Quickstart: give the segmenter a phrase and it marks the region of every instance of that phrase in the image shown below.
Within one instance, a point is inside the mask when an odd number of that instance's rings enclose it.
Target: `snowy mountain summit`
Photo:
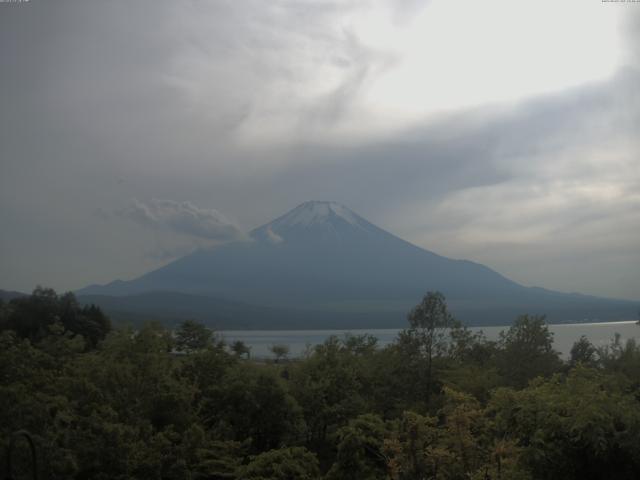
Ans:
[[[327,201],[309,201],[300,205],[278,219],[270,223],[285,226],[296,226],[294,225],[308,226],[330,222],[335,219],[340,219],[354,225],[357,225],[359,217],[353,212],[346,207],[335,202]]]
[[[284,215],[267,224],[255,229],[251,233],[251,237],[259,241],[264,241],[276,244],[284,242],[294,242],[300,240],[308,241],[312,239],[325,240],[333,238],[338,239],[369,234],[388,234],[371,224],[348,208],[336,202],[330,201],[308,201],[298,206]]]

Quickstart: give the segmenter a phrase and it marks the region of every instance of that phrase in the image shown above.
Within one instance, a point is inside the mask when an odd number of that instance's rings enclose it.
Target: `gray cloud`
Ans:
[[[638,128],[640,121],[638,57],[640,10],[628,4],[629,16],[621,33],[626,50],[624,66],[613,78],[523,100],[438,113],[400,128],[382,115],[386,127],[351,136],[343,127],[365,125],[370,119],[360,103],[369,86],[403,61],[384,49],[365,44],[349,21],[362,16],[372,4],[382,5],[397,24],[408,24],[428,1],[299,1],[185,2],[163,1],[110,2],[63,0],[53,2],[33,1],[19,5],[1,5],[0,20],[0,205],[0,288],[28,289],[39,282],[65,289],[137,276],[199,246],[232,239],[310,198],[337,200],[410,241],[443,254],[480,261],[524,283],[594,294],[640,298]],[[201,205],[212,205],[238,219],[238,227]],[[168,200],[128,202],[130,198],[188,199],[185,203]],[[115,210],[131,220],[116,222]]]
[[[170,230],[177,233],[201,239],[218,242],[241,240],[246,238],[245,234],[235,225],[214,209],[206,209],[200,208],[188,201],[178,202],[171,200],[153,199],[146,203],[133,199],[130,205],[118,212],[119,216],[130,219],[142,225],[150,227]]]

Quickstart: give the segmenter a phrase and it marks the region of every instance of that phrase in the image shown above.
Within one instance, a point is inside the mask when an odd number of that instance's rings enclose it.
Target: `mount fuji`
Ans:
[[[546,314],[551,322],[630,319],[634,317],[636,304],[632,302],[556,292],[540,288],[523,286],[478,263],[447,258],[413,245],[372,224],[346,207],[335,202],[311,201],[300,205],[284,215],[250,232],[248,241],[234,242],[208,249],[201,249],[131,281],[116,281],[103,286],[92,285],[77,292],[81,301],[97,303],[116,316],[152,317],[173,320],[197,318],[220,328],[371,328],[404,326],[406,313],[429,289],[443,292],[454,315],[467,324],[509,324],[519,313]]]

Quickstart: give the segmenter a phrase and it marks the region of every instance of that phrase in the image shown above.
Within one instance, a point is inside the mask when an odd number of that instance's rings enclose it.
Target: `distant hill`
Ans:
[[[13,291],[0,290],[0,299],[6,302],[7,302],[15,298],[19,298],[24,297],[29,295],[21,292]]]
[[[260,306],[211,297],[170,292],[148,292],[125,296],[79,295],[78,299],[82,304],[98,304],[117,323],[140,324],[145,321],[156,320],[171,325],[190,319],[201,321],[217,329],[305,329],[311,326],[328,329],[340,329],[349,324],[349,328],[383,328],[389,325],[388,316],[384,311],[376,314],[345,312],[334,312],[328,315],[326,311]]]
[[[283,328],[278,325],[291,325],[297,328],[317,328],[394,327],[406,325],[406,313],[428,289],[444,292],[453,313],[466,324],[508,324],[520,313],[547,314],[550,322],[603,321],[635,318],[638,303],[525,287],[478,263],[447,258],[411,244],[375,226],[345,207],[334,202],[314,202],[305,203],[273,221],[250,232],[251,241],[231,243],[207,250],[200,250],[131,281],[116,281],[103,286],[95,285],[76,292],[85,300],[99,304],[107,311],[150,313],[168,318],[191,317],[231,326],[226,328]]]

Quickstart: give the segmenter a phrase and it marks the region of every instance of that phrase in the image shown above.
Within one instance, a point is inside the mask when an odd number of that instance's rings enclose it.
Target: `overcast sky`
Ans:
[[[374,223],[415,244],[446,256],[478,261],[523,284],[640,301],[640,3],[593,0],[358,0],[328,1],[32,0],[21,3],[0,3],[0,288],[30,291],[37,283],[63,290],[138,276],[196,248],[245,237],[247,231],[310,199],[341,202]]]

